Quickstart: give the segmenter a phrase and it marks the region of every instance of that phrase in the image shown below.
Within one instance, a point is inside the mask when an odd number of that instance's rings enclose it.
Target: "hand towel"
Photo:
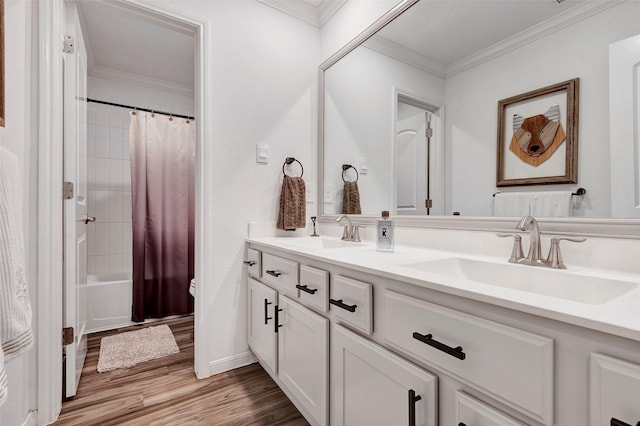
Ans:
[[[22,210],[22,192],[21,177],[18,158],[5,148],[0,147],[0,343],[7,361],[28,349],[33,343],[31,324],[32,315],[25,273],[25,257],[23,241]]]
[[[6,401],[8,392],[8,383],[4,366],[4,355],[2,350],[0,350],[0,407]]]
[[[534,198],[531,211],[531,215],[535,217],[570,217],[572,214],[572,191],[555,191],[535,192],[531,193]]]
[[[521,217],[530,214],[531,205],[533,198],[530,193],[522,192],[508,192],[504,193],[499,193],[495,194],[494,211],[494,216],[501,217]]]
[[[297,228],[306,228],[306,190],[304,180],[300,177],[293,177],[285,175],[283,179],[280,196],[278,216],[277,221],[276,228],[282,230],[293,231]]]
[[[358,184],[354,181],[345,181],[344,184],[343,193],[342,214],[361,214],[360,198]]]

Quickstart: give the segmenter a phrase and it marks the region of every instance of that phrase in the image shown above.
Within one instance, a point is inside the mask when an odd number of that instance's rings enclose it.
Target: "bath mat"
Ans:
[[[99,358],[97,368],[98,373],[111,371],[120,368],[127,368],[143,362],[160,358],[180,352],[170,328],[166,325],[161,325],[105,337],[101,339]]]

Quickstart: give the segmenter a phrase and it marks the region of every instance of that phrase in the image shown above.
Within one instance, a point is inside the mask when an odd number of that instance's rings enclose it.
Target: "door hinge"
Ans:
[[[431,128],[427,128],[425,132],[425,137],[429,138],[433,137],[433,129]]]
[[[74,186],[73,182],[64,182],[63,185],[63,198],[68,200],[69,199],[73,199],[74,197]]]
[[[425,202],[425,208],[433,208],[432,204],[432,200],[430,199],[426,199]]]
[[[63,52],[66,53],[74,53],[74,39],[73,37],[68,35],[64,35],[63,38]]]
[[[66,327],[64,328],[63,329],[63,345],[68,345],[74,343],[74,328],[72,327]]]

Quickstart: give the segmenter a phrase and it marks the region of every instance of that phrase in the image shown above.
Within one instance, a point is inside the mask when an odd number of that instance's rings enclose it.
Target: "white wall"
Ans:
[[[202,165],[213,170],[213,191],[205,196],[213,206],[203,219],[213,226],[213,252],[203,254],[203,261],[212,280],[198,284],[197,292],[205,298],[205,323],[210,325],[209,336],[211,344],[209,351],[212,371],[248,355],[247,337],[246,278],[242,265],[248,221],[275,221],[284,158],[291,155],[304,163],[306,186],[314,188],[315,164],[311,161],[310,148],[316,137],[317,68],[319,53],[319,33],[318,29],[254,0],[212,2],[190,1],[149,1],[152,5],[207,21],[209,25],[208,52],[211,68],[208,76],[210,104],[209,116],[205,118],[211,127],[212,139],[201,141],[214,150],[214,163]],[[255,163],[256,143],[268,143],[270,159],[267,165]],[[308,209],[307,216],[312,214],[312,206]]]
[[[446,80],[447,127],[446,132],[447,158],[453,158],[453,164],[447,164],[449,172],[446,187],[452,191],[447,194],[447,211],[460,211],[462,215],[489,216],[493,215],[493,199],[491,195],[495,190],[496,139],[497,105],[498,100],[580,76],[580,106],[578,151],[579,155],[578,185],[588,190],[583,202],[574,203],[574,216],[610,217],[610,193],[611,189],[609,160],[608,47],[610,43],[639,33],[640,2],[631,1],[621,4]],[[575,186],[553,185],[557,187],[575,188]]]
[[[5,0],[5,82],[5,127],[0,129],[0,144],[12,152],[18,157],[23,173],[23,219],[28,281],[32,306],[35,311],[36,301],[36,263],[37,243],[35,231],[37,221],[36,217],[37,153],[36,149],[37,133],[37,110],[33,108],[35,104],[32,100],[32,77],[38,78],[36,74],[32,74],[32,55],[37,55],[37,49],[33,46],[32,23],[34,3],[20,0]],[[35,408],[36,370],[36,350],[32,349],[26,353],[8,362],[5,366],[8,375],[9,389],[8,399],[0,409],[0,425],[12,426],[21,424],[27,419],[30,410]],[[35,314],[33,320],[34,326],[36,322]]]
[[[360,175],[358,182],[362,212],[366,214],[378,213],[385,209],[395,214],[395,156],[393,140],[394,112],[396,100],[394,90],[399,90],[436,105],[444,104],[444,80],[426,72],[360,45],[325,72],[325,140],[333,142],[324,146],[324,214],[340,214],[342,204],[342,164],[351,164],[359,169]],[[361,160],[367,160],[368,170],[365,175],[359,167]]]

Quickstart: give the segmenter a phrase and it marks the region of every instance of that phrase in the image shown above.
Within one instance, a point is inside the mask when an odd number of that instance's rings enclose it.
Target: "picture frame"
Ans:
[[[497,140],[497,164],[496,187],[513,186],[559,184],[577,184],[578,168],[579,89],[579,77],[518,95],[498,101]]]

